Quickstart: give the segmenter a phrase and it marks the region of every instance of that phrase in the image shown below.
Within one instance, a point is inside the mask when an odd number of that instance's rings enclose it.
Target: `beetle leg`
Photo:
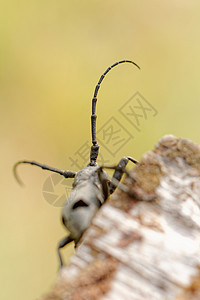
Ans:
[[[60,250],[62,248],[74,240],[69,236],[68,236],[66,237],[59,242],[57,250],[60,264],[60,267],[64,266],[63,265],[63,261]]]
[[[107,197],[108,199],[109,193],[108,179],[107,176],[108,176],[103,170],[100,166],[97,171],[97,172],[99,179],[99,180],[101,184],[104,197],[104,201],[106,201]]]
[[[156,197],[151,195],[146,195],[140,196],[134,191],[130,189],[130,188],[119,181],[114,177],[110,178],[107,174],[107,180],[109,184],[115,187],[115,189],[118,188],[127,194],[131,197],[136,199],[140,201],[147,201],[151,202],[151,201],[155,200]],[[121,170],[122,174],[125,174],[134,181],[136,181],[135,180],[131,174],[127,171],[125,167],[121,167]],[[116,166],[102,166],[101,169],[105,168],[108,169],[112,169],[117,170],[120,168]]]
[[[128,162],[129,161],[130,161],[136,164],[139,162],[133,158],[129,156],[125,157],[123,157],[120,161],[116,167],[112,178],[117,180],[119,183],[122,177],[125,172],[125,168]],[[111,194],[115,191],[116,187],[116,185],[112,184],[112,181],[109,185],[110,193]]]

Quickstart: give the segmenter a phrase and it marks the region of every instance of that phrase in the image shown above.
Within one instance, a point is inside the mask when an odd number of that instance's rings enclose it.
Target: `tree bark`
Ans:
[[[90,227],[83,236],[75,254],[71,259],[71,263],[60,271],[57,282],[51,293],[43,298],[44,300],[79,299],[115,299],[131,299],[138,300],[142,299],[155,300],[165,299],[170,300],[200,299],[200,147],[187,139],[179,139],[171,135],[166,135],[158,142],[154,150],[146,153],[139,164],[132,170],[131,175],[134,179],[128,177],[124,180],[126,185],[144,201],[131,197],[118,189],[102,207],[94,218]]]

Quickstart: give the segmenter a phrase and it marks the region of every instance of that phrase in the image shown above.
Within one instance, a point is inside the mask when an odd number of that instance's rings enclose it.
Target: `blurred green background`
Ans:
[[[36,160],[63,169],[71,169],[70,159],[85,141],[90,141],[90,124],[91,100],[96,83],[106,68],[116,61],[123,59],[132,59],[140,65],[141,71],[130,65],[122,65],[111,71],[103,83],[99,93],[97,109],[98,118],[97,127],[99,128],[112,116],[116,117],[135,137],[120,150],[115,157],[109,158],[110,163],[116,163],[123,155],[131,155],[139,159],[145,151],[152,149],[159,138],[168,133],[181,137],[187,137],[200,144],[199,128],[200,96],[199,74],[200,64],[200,4],[198,0],[138,1],[129,0],[123,1],[59,1],[35,0],[17,1],[10,0],[1,2],[0,41],[1,45],[0,60],[1,167],[1,205],[0,228],[1,244],[0,299],[34,299],[46,293],[53,284],[57,275],[58,265],[56,250],[57,243],[66,233],[60,221],[60,208],[50,204],[44,198],[42,192],[44,183],[50,174],[31,166],[20,166],[19,171],[27,186],[22,189],[13,178],[12,169],[14,162],[23,159]],[[118,110],[137,90],[159,111],[156,117],[149,117],[143,124],[140,132],[135,131],[129,123],[120,116]],[[66,262],[73,251],[73,247],[66,247],[63,251]],[[102,153],[106,158],[107,152],[102,148]],[[57,193],[62,193],[62,188],[58,187]]]

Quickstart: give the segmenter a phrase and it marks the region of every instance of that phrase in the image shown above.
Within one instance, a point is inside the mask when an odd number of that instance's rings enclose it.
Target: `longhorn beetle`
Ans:
[[[139,163],[133,158],[128,156],[121,159],[117,166],[114,167],[106,166],[99,167],[96,161],[98,156],[99,146],[96,139],[96,119],[97,117],[95,113],[98,92],[101,84],[104,78],[109,71],[116,66],[123,63],[131,63],[140,69],[138,65],[134,62],[129,60],[122,60],[111,65],[103,74],[100,78],[95,88],[94,95],[92,101],[91,129],[92,133],[92,144],[90,154],[90,162],[86,167],[77,172],[66,170],[65,171],[32,161],[25,160],[17,162],[14,166],[14,175],[20,185],[22,182],[18,176],[17,171],[18,164],[29,164],[40,167],[40,168],[57,173],[67,178],[74,178],[73,188],[71,193],[64,205],[62,212],[62,221],[70,233],[67,237],[60,241],[57,249],[59,258],[60,266],[63,266],[63,262],[60,250],[62,248],[70,242],[74,241],[76,246],[84,232],[89,226],[93,217],[102,204],[107,200],[108,196],[114,192],[117,186],[131,196],[141,200],[138,195],[137,195],[126,186],[120,183],[120,181],[124,173],[130,176],[129,172],[125,168],[128,162]],[[103,169],[103,168],[114,169],[114,173],[111,179]]]

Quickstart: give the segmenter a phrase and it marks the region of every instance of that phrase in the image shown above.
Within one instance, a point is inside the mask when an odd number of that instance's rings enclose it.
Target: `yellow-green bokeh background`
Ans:
[[[55,280],[58,264],[55,248],[58,241],[66,234],[60,222],[60,209],[49,205],[42,196],[42,185],[49,174],[31,166],[20,166],[20,173],[26,183],[26,188],[22,189],[18,186],[12,175],[12,165],[20,159],[34,159],[62,169],[70,169],[69,159],[82,143],[90,139],[90,122],[91,100],[95,84],[106,67],[121,59],[132,59],[140,65],[141,72],[129,65],[123,65],[112,71],[104,82],[99,93],[98,112],[98,126],[102,125],[111,115],[117,114],[117,110],[134,92],[139,91],[158,111],[158,115],[145,123],[141,131],[113,159],[113,163],[118,161],[121,156],[128,154],[139,159],[144,152],[152,148],[158,139],[165,134],[171,133],[179,137],[187,137],[200,144],[199,126],[200,98],[199,72],[200,68],[200,0],[167,0],[137,1],[133,0],[87,1],[59,1],[35,0],[17,1],[9,0],[1,3],[0,40],[0,76],[1,164],[1,199],[0,234],[1,238],[0,255],[1,259],[0,278],[0,299],[35,299],[49,290]],[[63,249],[66,258],[72,252],[72,248]]]

